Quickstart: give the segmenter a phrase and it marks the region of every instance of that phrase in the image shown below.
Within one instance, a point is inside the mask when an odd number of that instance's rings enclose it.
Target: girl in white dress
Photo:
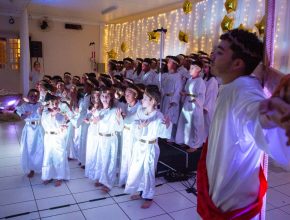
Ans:
[[[91,178],[96,181],[95,186],[102,186],[102,191],[108,192],[114,185],[116,180],[117,164],[118,142],[118,138],[115,132],[119,132],[123,130],[123,119],[121,114],[121,110],[113,106],[114,100],[114,92],[110,89],[105,88],[101,91],[101,95],[100,97],[103,107],[99,114],[99,118],[96,118],[96,122],[98,125],[98,130],[96,140],[96,152],[95,165],[94,167],[95,171]]]
[[[139,108],[137,112],[137,119],[134,124],[133,129],[136,140],[134,142],[132,160],[125,188],[125,193],[133,194],[140,191],[140,195],[133,195],[131,199],[138,199],[143,198],[145,200],[141,207],[144,208],[149,208],[152,203],[155,190],[155,169],[156,169],[160,151],[158,144],[158,138],[170,138],[171,135],[172,125],[168,117],[164,117],[162,113],[156,109],[161,99],[161,95],[157,86],[152,85],[146,87],[142,102],[142,108]]]
[[[21,118],[25,120],[25,125],[22,131],[21,142],[21,153],[22,151],[21,163],[23,171],[28,174],[27,177],[32,178],[35,172],[40,173],[41,171],[43,159],[43,144],[44,132],[40,122],[42,107],[40,102],[38,102],[40,96],[39,91],[35,89],[31,89],[28,93],[28,102],[25,102],[21,105],[16,108],[17,113]]]
[[[94,90],[91,95],[91,101],[93,104],[90,111],[89,112],[87,119],[85,119],[85,122],[89,124],[87,139],[86,161],[85,174],[85,176],[91,179],[93,179],[93,178],[95,171],[94,166],[96,163],[97,140],[98,136],[97,134],[98,132],[98,121],[100,112],[102,108],[102,104],[100,100],[100,91],[98,90]]]

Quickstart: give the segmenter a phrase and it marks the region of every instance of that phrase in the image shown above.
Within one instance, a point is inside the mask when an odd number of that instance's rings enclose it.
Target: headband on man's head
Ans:
[[[250,57],[258,58],[262,58],[259,55],[253,52],[252,52],[248,49],[240,42],[239,41],[236,37],[232,36],[231,32],[226,33],[228,34],[228,37],[231,42],[241,48],[242,52],[246,54],[252,56]]]

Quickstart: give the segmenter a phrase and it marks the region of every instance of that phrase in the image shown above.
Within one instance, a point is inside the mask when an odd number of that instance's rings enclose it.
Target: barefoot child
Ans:
[[[28,102],[24,102],[22,105],[17,107],[16,110],[17,114],[26,122],[24,127],[22,131],[21,141],[22,163],[21,161],[23,171],[29,175],[26,175],[30,178],[33,177],[35,172],[40,173],[41,171],[43,159],[43,140],[44,132],[40,122],[41,114],[41,104],[42,103],[38,102],[39,98],[39,91],[35,89],[31,89],[28,93]]]
[[[138,88],[133,85],[129,85],[125,92],[125,98],[127,103],[125,111],[123,112],[124,120],[124,128],[122,136],[122,139],[121,162],[119,178],[119,186],[121,186],[125,185],[131,163],[132,156],[133,150],[133,146],[135,141],[133,128],[133,124],[137,118],[136,117],[137,110],[141,107],[141,105],[137,98],[138,98]]]
[[[131,165],[129,171],[125,189],[125,193],[133,194],[139,191],[140,195],[134,195],[130,198],[135,199],[142,198],[145,200],[141,208],[149,208],[152,203],[155,190],[155,173],[160,151],[158,144],[158,138],[170,138],[171,135],[172,125],[168,117],[164,117],[162,113],[157,108],[158,105],[161,99],[161,95],[157,86],[152,85],[146,87],[142,102],[142,108],[139,108],[137,112],[137,119],[134,124],[133,129],[136,140],[133,147],[133,152]]]
[[[85,119],[85,122],[89,124],[88,130],[87,141],[86,159],[85,176],[91,179],[93,179],[93,178],[95,171],[94,166],[96,163],[97,140],[98,136],[97,134],[98,132],[98,125],[99,115],[102,108],[102,104],[100,100],[100,90],[96,89],[92,92],[91,97],[91,99],[92,105],[87,116],[87,119]]]
[[[96,149],[97,147],[96,155],[95,172],[91,179],[96,180],[96,186],[102,186],[102,190],[106,192],[110,191],[114,184],[116,180],[117,164],[118,142],[118,138],[115,132],[119,132],[123,130],[123,119],[121,114],[121,110],[113,107],[114,99],[114,93],[111,89],[105,88],[102,89],[100,98],[103,106],[103,109],[100,111],[98,119],[95,121],[98,123],[98,127]]]
[[[45,100],[49,102],[49,107],[43,111],[41,120],[43,127],[45,131],[44,140],[44,157],[42,169],[42,179],[44,184],[48,184],[52,179],[56,179],[55,186],[60,186],[63,180],[69,180],[70,176],[70,172],[69,168],[68,161],[67,151],[65,143],[65,131],[66,127],[65,123],[66,121],[64,115],[60,113],[59,104],[59,98],[52,95],[48,95]]]

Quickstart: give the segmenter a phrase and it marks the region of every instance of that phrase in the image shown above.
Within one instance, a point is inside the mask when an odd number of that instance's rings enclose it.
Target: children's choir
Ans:
[[[45,75],[34,88],[30,90],[24,102],[17,108],[17,112],[25,121],[21,139],[22,155],[22,166],[25,173],[31,178],[35,173],[40,173],[44,184],[54,181],[55,186],[60,186],[62,182],[70,180],[69,160],[77,160],[81,168],[85,169],[85,176],[93,181],[96,187],[100,187],[103,191],[108,192],[115,186],[123,187],[125,193],[132,193],[132,199],[143,198],[144,202],[142,208],[150,208],[155,191],[155,172],[159,156],[158,138],[162,138],[170,142],[177,142],[189,152],[193,152],[203,144],[207,136],[214,109],[218,85],[216,79],[210,73],[210,59],[207,54],[197,54],[169,56],[161,60],[146,58],[138,58],[134,60],[128,57],[121,61],[112,60],[108,61],[108,73],[104,74],[86,73],[81,76],[73,76],[67,72],[62,77],[58,75],[54,76]]]

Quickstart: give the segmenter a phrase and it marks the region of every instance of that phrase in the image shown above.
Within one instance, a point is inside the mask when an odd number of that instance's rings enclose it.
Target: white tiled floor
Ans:
[[[185,192],[186,187],[181,182],[173,183],[165,183],[164,179],[160,178],[155,182],[158,184],[164,184],[156,188],[156,194],[153,205],[150,209],[144,210],[140,208],[141,201],[131,201],[128,195],[123,195],[123,188],[114,187],[109,193],[104,193],[94,186],[93,182],[84,177],[84,170],[80,169],[76,161],[70,161],[69,164],[71,171],[71,180],[65,183],[60,187],[56,188],[53,184],[43,185],[39,174],[30,180],[24,175],[20,167],[20,147],[19,143],[22,127],[22,123],[0,123],[0,220],[8,216],[15,216],[10,219],[38,219],[63,220],[68,219],[72,220],[93,219],[107,220],[138,219],[163,220],[177,219],[178,220],[191,219],[193,220],[197,218],[196,209],[196,197],[192,194]],[[274,166],[270,166],[269,171],[269,187],[267,197],[267,220],[290,220],[290,173]]]

